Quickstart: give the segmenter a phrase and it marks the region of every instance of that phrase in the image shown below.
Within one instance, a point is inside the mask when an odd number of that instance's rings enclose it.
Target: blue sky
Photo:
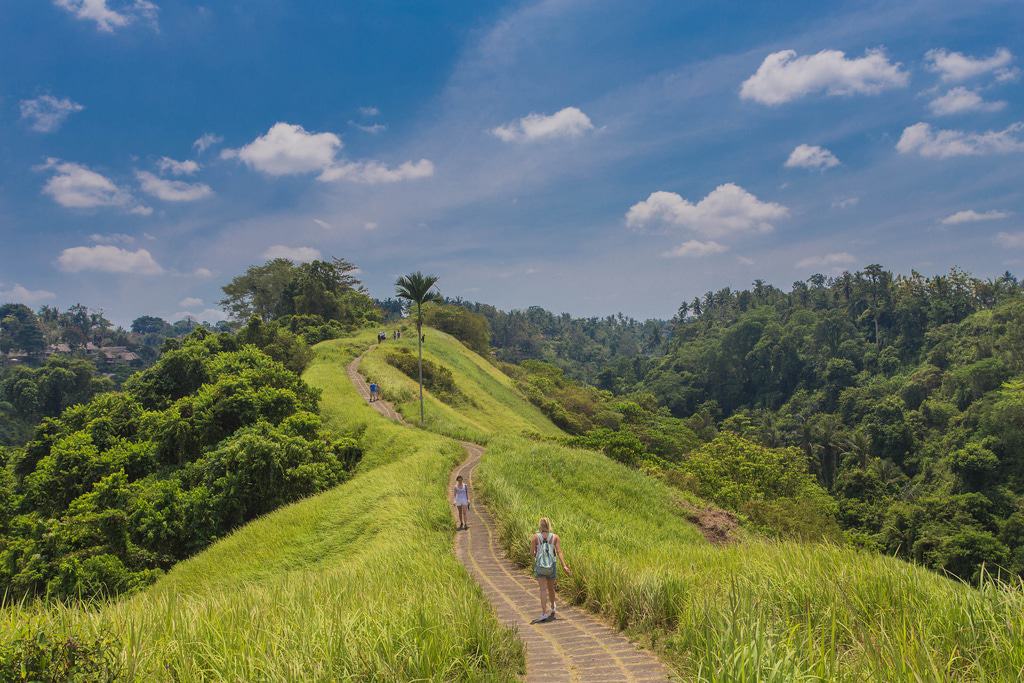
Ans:
[[[744,287],[758,277],[784,287],[815,272],[831,273],[876,262],[901,272],[937,273],[956,265],[984,277],[1024,270],[1024,6],[1019,2],[617,2],[558,0],[534,2],[341,2],[125,0],[13,0],[0,11],[0,299],[65,306],[82,301],[124,324],[141,313],[214,319],[220,284],[267,256],[344,257],[358,264],[372,295],[389,296],[395,276],[416,268],[439,274],[442,292],[508,308],[535,305],[581,315],[614,313],[669,318],[682,300],[722,286]]]

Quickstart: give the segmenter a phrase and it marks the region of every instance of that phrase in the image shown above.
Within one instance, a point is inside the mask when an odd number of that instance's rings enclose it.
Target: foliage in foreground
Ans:
[[[511,556],[525,565],[528,539],[540,514],[550,516],[563,539],[574,576],[560,580],[560,589],[567,598],[605,615],[630,632],[653,642],[687,679],[713,681],[757,680],[762,681],[862,680],[1016,681],[1024,671],[1024,589],[986,583],[977,589],[889,557],[827,545],[749,540],[726,548],[705,544],[682,518],[677,498],[667,486],[590,452],[504,437],[492,440],[479,470],[479,482],[501,527],[501,538]]]
[[[286,503],[338,484],[359,458],[359,447],[350,439],[337,439],[323,432],[317,410],[317,394],[296,375],[258,349],[228,334],[215,335],[199,330],[180,344],[176,342],[152,367],[130,378],[123,392],[103,394],[43,421],[25,447],[11,452],[0,475],[0,580],[9,598],[28,595],[93,599],[130,591],[148,583],[163,570],[203,548],[232,529]]]

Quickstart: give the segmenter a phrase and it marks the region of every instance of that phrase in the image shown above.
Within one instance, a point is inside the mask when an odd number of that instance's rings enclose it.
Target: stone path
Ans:
[[[573,681],[584,683],[669,681],[668,671],[660,661],[649,652],[637,647],[619,632],[583,610],[567,605],[559,604],[557,621],[541,624],[529,624],[540,611],[538,584],[527,572],[515,566],[503,555],[494,521],[483,504],[474,499],[469,516],[469,528],[456,534],[455,551],[458,558],[482,588],[501,622],[515,629],[526,646],[527,662],[526,682]],[[481,445],[463,442],[468,458],[452,472],[448,491],[453,489],[456,476],[461,474],[469,483],[473,492],[473,474],[485,450]],[[364,399],[369,400],[368,384],[358,371],[360,357],[346,367],[349,376]],[[371,405],[384,416],[403,422],[401,417],[387,401],[375,401]]]

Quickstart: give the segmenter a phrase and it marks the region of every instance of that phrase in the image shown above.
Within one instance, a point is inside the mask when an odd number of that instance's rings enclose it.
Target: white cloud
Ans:
[[[343,162],[326,169],[318,176],[318,181],[329,182],[341,180],[367,184],[391,183],[400,181],[430,177],[434,175],[434,165],[430,160],[422,159],[417,162],[407,161],[396,167],[388,167],[379,161]]]
[[[728,247],[717,242],[713,241],[688,240],[671,250],[664,253],[663,256],[668,257],[700,257],[722,253],[728,251]]]
[[[113,32],[116,28],[121,28],[137,20],[142,20],[155,24],[158,6],[148,0],[124,0],[120,2],[109,1],[118,9],[108,6],[108,0],[53,0],[56,5],[70,12],[79,19],[93,21],[99,30],[105,32]]]
[[[165,201],[174,202],[186,202],[195,201],[212,196],[213,192],[208,185],[200,183],[189,183],[182,181],[165,179],[145,171],[137,171],[136,176],[144,192]]]
[[[368,231],[374,231],[378,229],[378,223],[372,221],[364,223],[364,229]]]
[[[632,206],[626,215],[627,226],[638,228],[657,223],[684,228],[708,237],[718,237],[747,232],[771,232],[775,222],[789,215],[789,209],[779,204],[760,201],[757,197],[735,184],[727,183],[719,186],[695,205],[674,192],[654,191],[647,199]]]
[[[383,124],[377,123],[366,125],[364,125],[354,121],[349,121],[349,125],[354,127],[363,132],[370,134],[377,134],[387,130],[387,126]]]
[[[306,262],[316,260],[321,258],[321,254],[319,250],[309,247],[291,247],[283,245],[274,245],[263,251],[263,257],[267,259],[273,259],[282,258],[297,262]]]
[[[26,288],[19,284],[15,283],[12,287],[4,289],[0,289],[0,303],[20,303],[28,305],[39,303],[56,298],[56,294],[47,290],[31,290]]]
[[[558,138],[573,138],[581,136],[594,128],[590,118],[578,108],[570,106],[550,115],[532,113],[518,120],[492,129],[492,133],[505,142],[526,142],[538,140]]]
[[[973,210],[963,210],[952,214],[942,219],[941,223],[945,225],[953,225],[965,223],[997,220],[1009,217],[1011,213],[1002,211],[994,210],[980,212]]]
[[[755,264],[754,259],[744,256],[737,256],[736,261],[742,265],[750,266]]]
[[[252,168],[268,175],[275,176],[309,173],[327,169],[335,162],[335,155],[342,147],[342,140],[333,133],[309,133],[300,125],[278,122],[273,125],[265,135],[258,137],[250,143],[238,149],[226,149],[221,152],[221,158],[238,158]]]
[[[981,112],[992,112],[999,111],[1005,108],[1007,103],[1003,101],[986,101],[976,92],[963,87],[959,86],[932,100],[928,106],[932,113],[937,116],[942,116],[974,111]]]
[[[57,98],[48,94],[27,100],[23,100],[19,103],[21,118],[26,121],[31,129],[37,132],[46,133],[57,131],[71,114],[84,110],[84,106],[66,98]]]
[[[799,269],[815,267],[813,268],[830,266],[831,267],[849,265],[856,262],[856,257],[847,252],[834,252],[821,255],[807,257],[797,262],[795,267]]]
[[[223,142],[223,137],[212,133],[205,133],[194,141],[192,146],[198,153],[202,154],[210,148]]]
[[[133,251],[110,245],[99,245],[90,247],[82,246],[64,249],[57,260],[60,269],[69,272],[94,271],[113,273],[127,273],[149,275],[161,274],[163,270],[146,249],[140,249]]]
[[[54,173],[44,185],[43,192],[65,207],[76,208],[118,207],[140,215],[149,215],[153,211],[148,207],[137,204],[131,194],[119,187],[107,177],[82,165],[51,158],[36,170],[46,170]]]
[[[829,150],[819,146],[800,144],[793,150],[785,163],[786,168],[828,169],[840,165],[838,158]]]
[[[333,225],[323,220],[316,218],[312,218],[312,221],[319,226],[324,229],[333,229]]]
[[[182,308],[194,308],[200,306],[202,306],[204,302],[201,298],[191,297],[187,297],[178,302],[178,306]]]
[[[992,56],[987,58],[974,58],[958,52],[951,52],[944,49],[936,49],[928,51],[925,56],[929,69],[940,74],[943,81],[952,82],[967,80],[991,72],[996,72],[997,78],[1011,72],[1010,65],[1014,59],[1012,54],[1007,48],[998,48]]]
[[[853,196],[839,199],[832,202],[832,208],[844,209],[856,206],[859,202],[861,198]]]
[[[961,156],[976,156],[1024,151],[1024,141],[1018,135],[1024,128],[1024,123],[1015,123],[1000,131],[990,131],[983,133],[972,133],[955,130],[933,130],[930,124],[921,122],[905,128],[896,146],[897,151],[904,154],[917,152],[924,158],[947,158]]]
[[[214,273],[210,269],[203,267],[199,267],[194,270],[191,275],[194,277],[201,279],[207,279],[213,277]]]
[[[1017,232],[1013,233],[1005,232],[999,232],[995,238],[995,242],[1000,246],[1013,249],[1024,248],[1024,232]]]
[[[162,173],[170,173],[173,175],[190,175],[196,173],[200,168],[199,164],[192,160],[178,161],[168,157],[164,156],[157,161],[157,165]]]
[[[380,111],[378,107],[372,106],[367,106],[365,107],[360,107],[359,112],[364,116],[370,117],[379,115]]]
[[[89,236],[89,240],[97,244],[131,244],[135,242],[135,238],[130,235],[122,233],[112,233],[106,234],[94,233]]]
[[[741,84],[740,97],[768,105],[778,105],[812,93],[824,91],[827,95],[877,94],[887,89],[906,86],[910,75],[901,69],[900,63],[890,62],[882,49],[867,50],[864,57],[847,59],[844,52],[836,50],[823,50],[813,55],[798,57],[795,50],[785,50],[769,54],[754,74]]]

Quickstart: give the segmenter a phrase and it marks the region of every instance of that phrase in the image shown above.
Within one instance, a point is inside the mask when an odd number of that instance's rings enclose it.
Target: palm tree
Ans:
[[[419,271],[399,277],[396,283],[396,294],[399,298],[408,300],[412,304],[416,304],[416,322],[419,362],[419,382],[420,424],[424,421],[422,346],[423,337],[422,330],[423,317],[422,312],[422,305],[427,302],[443,300],[440,293],[433,289],[439,278],[434,275],[425,275]]]

